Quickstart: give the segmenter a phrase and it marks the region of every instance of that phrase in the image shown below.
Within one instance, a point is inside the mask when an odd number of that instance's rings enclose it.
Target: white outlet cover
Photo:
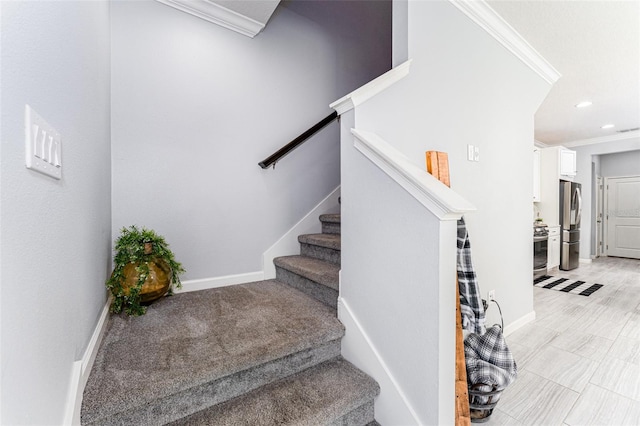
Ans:
[[[25,155],[26,167],[57,179],[61,179],[62,164],[61,157],[61,135],[50,125],[34,110],[29,105],[25,105]]]

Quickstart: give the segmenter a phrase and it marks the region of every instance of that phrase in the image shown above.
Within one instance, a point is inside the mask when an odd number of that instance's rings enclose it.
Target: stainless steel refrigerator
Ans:
[[[560,270],[571,270],[578,267],[579,260],[580,230],[582,206],[581,185],[575,182],[560,180],[560,191],[559,210],[561,242],[560,265]]]

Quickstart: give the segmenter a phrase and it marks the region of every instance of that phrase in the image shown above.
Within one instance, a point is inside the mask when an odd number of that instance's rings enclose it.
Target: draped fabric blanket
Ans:
[[[485,315],[479,288],[471,257],[471,250],[468,234],[463,217],[457,222],[457,272],[460,298],[462,322],[462,328],[471,332],[482,335],[485,331]]]
[[[473,333],[468,336],[464,342],[465,360],[467,372],[467,378],[469,385],[487,385],[477,388],[486,392],[495,389],[503,389],[517,378],[517,365],[507,345],[499,325],[494,325],[488,329],[484,336]],[[497,402],[499,395],[493,398],[492,402]],[[487,400],[478,402],[484,405]]]

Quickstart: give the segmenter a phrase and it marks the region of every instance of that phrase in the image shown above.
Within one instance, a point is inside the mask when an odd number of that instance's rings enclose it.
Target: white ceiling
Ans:
[[[640,127],[640,0],[621,1],[609,0],[597,1],[575,0],[488,0],[489,5],[520,33],[542,56],[562,74],[535,115],[535,140],[548,145],[554,145],[588,139],[621,136],[620,130]],[[574,108],[575,104],[585,100],[593,102],[591,106],[584,108]],[[601,129],[602,124],[615,124],[613,129]]]

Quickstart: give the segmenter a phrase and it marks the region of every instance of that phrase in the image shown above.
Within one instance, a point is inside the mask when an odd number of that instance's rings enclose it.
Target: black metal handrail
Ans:
[[[264,160],[258,163],[261,168],[265,169],[272,165],[275,169],[275,164],[281,159],[292,151],[313,135],[339,117],[337,112],[335,111],[316,124],[271,155]]]

